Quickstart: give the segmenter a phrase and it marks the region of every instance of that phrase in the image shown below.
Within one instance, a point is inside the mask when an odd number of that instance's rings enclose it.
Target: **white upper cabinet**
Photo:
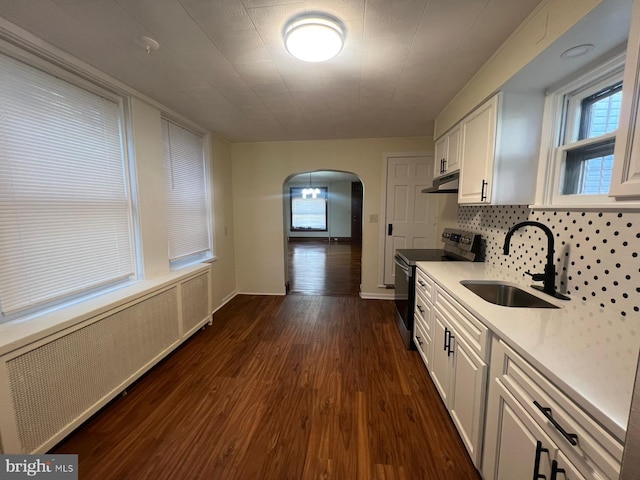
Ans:
[[[461,121],[460,182],[458,204],[489,204],[493,205],[514,204],[530,204],[535,200],[536,178],[544,102],[542,93],[522,93],[502,92],[493,96]]]
[[[460,125],[457,125],[440,138],[435,144],[434,177],[435,178],[458,171],[460,167],[459,163],[460,151]]]
[[[631,199],[635,200],[640,198],[640,0],[636,0],[633,7],[632,20],[627,48],[627,53],[623,86],[621,114],[614,155],[615,159],[610,188],[610,195],[619,200]]]
[[[500,93],[475,110],[462,121],[462,151],[463,167],[461,171],[458,197],[459,203],[491,203],[491,191],[493,184],[493,172],[497,127],[497,117],[500,104]]]

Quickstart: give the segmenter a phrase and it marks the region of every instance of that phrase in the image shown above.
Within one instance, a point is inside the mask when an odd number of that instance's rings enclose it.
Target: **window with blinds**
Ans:
[[[211,257],[210,220],[208,193],[207,170],[204,153],[204,138],[166,119],[162,119],[163,132],[168,214],[169,260],[172,269],[207,259]]]
[[[291,214],[291,231],[327,231],[327,221],[328,213],[327,206],[328,190],[326,187],[316,188],[310,188],[292,187],[290,190]]]
[[[7,56],[0,55],[0,262],[0,322],[30,314],[134,280],[135,276],[135,253],[127,162],[124,151],[122,99],[108,94],[98,95]]]

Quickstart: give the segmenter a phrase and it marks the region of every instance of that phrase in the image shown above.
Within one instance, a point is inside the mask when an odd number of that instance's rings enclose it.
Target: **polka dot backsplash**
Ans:
[[[511,240],[509,256],[503,255],[504,239],[509,229],[517,223],[528,220],[537,221],[549,227],[554,235],[555,246],[556,286],[560,292],[599,306],[609,312],[613,311],[624,318],[634,318],[640,320],[640,212],[586,211],[534,211],[525,206],[512,205],[508,206],[459,206],[458,222],[461,229],[481,233],[483,240],[482,256],[486,263],[519,272],[525,277],[525,272],[542,273],[546,262],[547,237],[542,230],[536,227],[525,227],[515,232]],[[527,282],[536,283],[527,278]]]

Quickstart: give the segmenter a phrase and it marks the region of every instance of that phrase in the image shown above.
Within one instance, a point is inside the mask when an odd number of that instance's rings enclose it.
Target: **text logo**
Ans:
[[[78,456],[66,454],[64,455],[0,455],[0,480],[37,479],[60,480],[78,480]]]

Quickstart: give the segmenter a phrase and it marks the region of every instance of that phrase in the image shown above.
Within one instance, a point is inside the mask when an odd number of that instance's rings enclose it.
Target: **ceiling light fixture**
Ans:
[[[311,172],[309,172],[309,187],[302,190],[302,198],[306,200],[307,196],[311,195],[313,199],[316,199],[319,194],[321,193],[320,189],[316,188],[313,188],[312,185]]]
[[[286,50],[294,57],[307,62],[320,62],[328,60],[339,54],[343,47],[345,34],[344,29],[338,20],[322,14],[312,14],[294,18],[288,22],[284,29],[284,42]]]
[[[584,55],[589,52],[594,48],[594,44],[584,44],[582,45],[575,46],[564,51],[560,56],[562,58],[573,58],[578,57]]]

